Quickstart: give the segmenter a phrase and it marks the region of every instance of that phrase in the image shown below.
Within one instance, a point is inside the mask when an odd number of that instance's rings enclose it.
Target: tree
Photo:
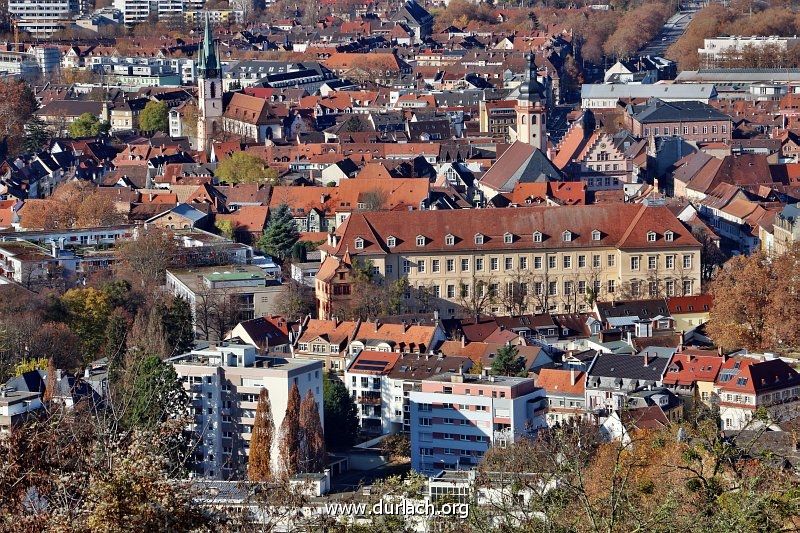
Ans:
[[[195,339],[194,334],[193,319],[191,307],[187,300],[179,296],[173,296],[168,306],[165,306],[163,320],[167,338],[166,339],[172,354],[182,354],[191,350]]]
[[[361,211],[380,211],[385,209],[390,199],[390,194],[388,190],[378,187],[363,192],[360,197],[360,201],[365,207],[358,209]]]
[[[355,442],[358,434],[359,426],[356,406],[344,383],[334,373],[326,373],[323,378],[324,439],[327,449],[337,451],[349,449]]]
[[[289,320],[299,320],[315,311],[315,297],[313,288],[303,283],[291,279],[283,285],[281,297],[278,301],[277,306],[278,313]]]
[[[301,472],[322,472],[326,463],[325,445],[322,425],[319,414],[319,407],[310,388],[300,406],[299,421],[300,429],[299,464]]]
[[[293,383],[289,393],[286,410],[280,430],[280,448],[279,452],[282,476],[287,479],[297,474],[300,470],[300,455],[301,433],[300,422],[299,418],[300,414],[301,400],[299,390],[297,384]]]
[[[244,152],[236,152],[219,163],[215,172],[215,176],[220,180],[231,184],[242,183],[256,183],[277,184],[278,174],[275,170],[267,166],[264,160],[254,155]]]
[[[117,245],[116,252],[116,267],[118,272],[142,288],[159,286],[164,283],[166,270],[172,261],[177,249],[172,232],[155,226],[144,229],[138,229],[138,237]]]
[[[494,282],[492,277],[484,278],[480,278],[473,272],[470,278],[461,282],[457,288],[456,301],[463,311],[468,317],[476,319],[481,316],[488,314],[491,309],[491,306],[497,302],[499,297],[497,283]]]
[[[272,256],[282,260],[289,257],[294,246],[298,242],[300,235],[289,208],[287,204],[283,203],[278,206],[275,212],[271,214],[264,232],[258,242],[258,247]]]
[[[25,152],[32,153],[37,153],[46,147],[49,143],[51,139],[51,134],[46,125],[40,118],[33,116],[25,125],[25,134],[22,148]]]
[[[12,80],[6,78],[0,82],[0,143],[5,139],[8,145],[8,155],[17,155],[22,147],[24,139],[24,126],[32,117],[38,106],[34,95],[29,85],[20,80]]]
[[[58,386],[56,377],[57,369],[55,364],[52,358],[49,358],[46,373],[46,378],[45,391],[42,400],[48,404],[53,401],[56,393],[57,386]]]
[[[139,125],[140,129],[146,132],[157,132],[155,131],[165,132],[169,132],[169,109],[165,101],[149,101],[141,112],[139,118]]]
[[[103,291],[91,287],[71,289],[60,298],[68,312],[67,323],[74,333],[81,339],[81,351],[85,363],[94,358],[101,352],[106,336],[106,326],[111,310],[108,297]]]
[[[701,230],[695,230],[692,235],[701,243],[701,252],[700,256],[701,266],[701,277],[703,281],[710,281],[716,269],[723,265],[726,259],[725,255],[716,244],[709,232]]]
[[[261,388],[259,395],[250,444],[250,449],[247,474],[250,481],[267,482],[272,480],[271,454],[274,434],[274,425],[271,404],[267,388]]]
[[[219,231],[221,235],[230,240],[233,240],[235,235],[236,229],[234,225],[233,221],[226,219],[220,219],[215,221],[215,226]]]
[[[519,355],[518,347],[511,345],[507,345],[498,349],[492,364],[491,373],[495,375],[513,376],[517,376],[525,373],[525,359]]]
[[[174,368],[171,364],[163,362],[156,356],[145,356],[129,366],[133,376],[132,386],[128,392],[130,396],[130,405],[124,414],[125,425],[130,428],[153,429],[166,420],[179,418],[185,414],[188,407],[188,398],[176,373]]]
[[[131,319],[129,314],[120,308],[116,308],[109,317],[105,331],[104,354],[108,361],[109,380],[113,385],[117,382],[124,367],[125,354],[127,353],[127,339],[129,331],[131,327]]]
[[[86,112],[81,115],[69,125],[69,133],[72,138],[87,137],[96,137],[102,133],[107,133],[110,128],[108,123],[99,119],[96,115]]]

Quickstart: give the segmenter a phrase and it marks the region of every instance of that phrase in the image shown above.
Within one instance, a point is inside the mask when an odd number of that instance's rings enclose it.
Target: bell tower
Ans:
[[[519,94],[515,108],[516,112],[516,132],[518,141],[534,146],[546,153],[547,149],[546,120],[546,109],[543,103],[544,97],[543,93],[544,89],[537,80],[535,58],[532,52],[526,55],[528,64],[524,82],[520,85]]]
[[[197,127],[198,149],[208,149],[209,144],[215,133],[221,130],[221,126],[223,110],[221,66],[216,48],[214,43],[208,15],[206,13],[205,20],[204,37],[199,52],[197,81],[198,79],[198,102],[199,114]]]

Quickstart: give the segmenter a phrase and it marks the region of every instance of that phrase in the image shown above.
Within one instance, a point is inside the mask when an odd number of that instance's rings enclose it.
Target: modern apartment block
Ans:
[[[256,347],[242,342],[230,341],[200,349],[168,359],[183,382],[184,388],[190,396],[193,422],[189,429],[197,434],[200,440],[195,452],[195,470],[198,476],[219,479],[232,479],[238,477],[246,467],[250,441],[259,393],[265,387],[269,394],[274,425],[279,429],[286,412],[289,390],[296,383],[302,399],[310,390],[317,402],[321,421],[323,417],[322,363],[316,361],[260,356]],[[277,458],[278,443],[275,439],[271,456]]]
[[[410,409],[409,396],[412,390],[424,380],[444,372],[466,372],[471,368],[472,362],[468,357],[372,351],[363,349],[351,362],[344,374],[344,382],[357,405],[360,424],[363,432],[375,434],[391,434],[410,431]]]
[[[603,302],[627,296],[636,299],[672,286],[675,295],[694,295],[700,290],[700,244],[667,208],[632,204],[599,204],[588,206],[531,207],[508,209],[449,210],[354,213],[329,237],[328,244],[322,247],[324,258],[320,273],[327,269],[326,261],[339,262],[345,257],[372,262],[374,273],[389,283],[407,277],[411,289],[429,294],[428,305],[446,317],[462,314],[473,297],[489,293],[486,312],[500,315],[509,313],[503,302],[509,298],[524,298],[528,305],[526,312],[570,313],[589,310],[589,293]],[[336,294],[349,294],[349,289],[328,290],[327,282],[318,277],[316,286],[320,309],[336,309]],[[348,283],[345,273],[334,281],[339,285]]]
[[[163,19],[173,17],[184,17],[184,13],[185,9],[198,9],[203,6],[204,2],[191,1],[177,0],[114,0],[114,7],[122,12],[124,17],[124,22],[129,25],[144,22],[146,22],[151,14],[156,15],[159,19]]]
[[[17,26],[20,31],[25,31],[38,38],[46,38],[63,29],[72,22],[71,18],[79,12],[80,8],[78,0],[8,0],[8,11],[17,21]]]
[[[741,59],[744,53],[750,50],[776,53],[777,52],[786,51],[800,43],[800,37],[796,36],[781,37],[777,36],[725,36],[721,37],[705,38],[703,48],[698,48],[698,55],[700,59],[701,68],[706,69],[716,68]]]
[[[410,393],[410,415],[412,468],[418,472],[433,474],[445,469],[469,469],[476,465],[491,446],[503,446],[513,443],[515,439],[546,426],[545,415],[547,405],[544,390],[535,386],[533,379],[527,378],[466,374],[448,372],[422,381],[419,388]]]

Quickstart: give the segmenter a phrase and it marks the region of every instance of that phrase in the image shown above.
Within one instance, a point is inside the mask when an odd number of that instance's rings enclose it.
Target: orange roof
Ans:
[[[686,313],[709,312],[713,307],[713,296],[710,294],[700,294],[702,295],[689,296],[671,297],[667,298],[667,303],[670,314],[674,315],[679,314]]]
[[[546,368],[540,370],[536,385],[546,390],[548,394],[566,394],[583,396],[585,388],[585,373],[581,371],[573,370]]]
[[[704,350],[693,348],[686,348],[681,352],[674,354],[672,361],[669,366],[663,380],[666,385],[679,385],[690,386],[699,381],[714,382],[723,363],[724,359],[716,351]]]
[[[226,214],[220,214],[216,215],[217,220],[225,220],[233,223],[234,228],[254,233],[263,231],[267,223],[269,207],[264,206],[242,206],[232,213]]]

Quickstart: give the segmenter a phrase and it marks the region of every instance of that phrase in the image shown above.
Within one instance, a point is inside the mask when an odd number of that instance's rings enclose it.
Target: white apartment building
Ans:
[[[704,46],[698,49],[701,67],[705,69],[719,67],[723,62],[740,59],[743,53],[749,49],[766,49],[774,51],[785,51],[800,43],[800,37],[796,36],[787,37],[775,36],[725,36],[704,39]]]
[[[199,9],[204,4],[203,0],[157,0],[114,0],[114,7],[123,13],[124,21],[127,25],[146,22],[151,13],[157,15],[158,19],[163,19],[173,17],[183,17],[185,9]]]
[[[444,372],[468,371],[472,365],[471,359],[465,357],[363,350],[354,358],[345,371],[344,381],[358,408],[358,417],[363,432],[377,435],[384,434],[406,433],[410,431],[410,416],[409,395],[422,381]]]
[[[78,0],[8,0],[8,11],[17,21],[17,26],[20,31],[28,32],[35,37],[40,38],[50,37],[56,32],[62,29],[71,22],[72,17],[78,13],[80,8]]]
[[[258,398],[262,388],[266,388],[269,394],[276,434],[282,423],[286,412],[289,392],[293,385],[297,385],[302,399],[310,390],[316,399],[319,409],[320,419],[324,421],[323,406],[322,363],[317,361],[260,356],[255,346],[232,340],[200,349],[168,359],[183,382],[184,388],[190,396],[193,422],[189,429],[199,436],[200,441],[195,450],[195,471],[198,476],[226,480],[238,477],[245,471]],[[277,462],[279,442],[275,437],[272,446],[271,458]]]
[[[545,416],[547,405],[544,390],[535,386],[532,378],[489,376],[486,372],[481,375],[454,373],[444,373],[421,382],[419,389],[410,392],[411,464],[413,469],[421,473],[434,474],[446,469],[473,469],[491,446],[505,446],[514,442],[516,438],[546,426]]]

